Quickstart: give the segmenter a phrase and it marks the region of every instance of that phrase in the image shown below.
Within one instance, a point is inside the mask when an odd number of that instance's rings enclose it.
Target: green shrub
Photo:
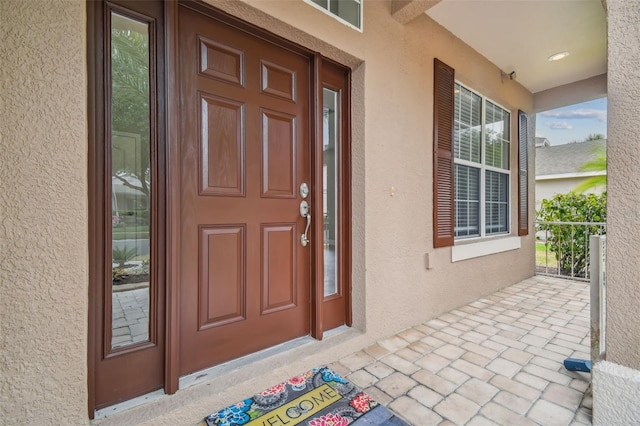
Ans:
[[[112,262],[117,263],[119,268],[123,268],[127,262],[131,260],[137,256],[137,251],[136,247],[128,248],[126,246],[122,248],[114,247],[112,251]]]
[[[607,230],[599,226],[539,225],[537,231],[542,231],[546,234],[549,250],[554,253],[558,262],[559,271],[561,275],[572,275],[578,277],[587,277],[589,239],[591,235],[605,234]],[[542,200],[541,207],[536,213],[538,222],[591,222],[602,223],[606,222],[606,193],[599,195],[570,192],[566,194],[558,194],[551,198]]]

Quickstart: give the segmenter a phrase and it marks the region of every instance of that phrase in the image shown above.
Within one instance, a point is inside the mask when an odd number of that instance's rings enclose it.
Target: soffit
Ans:
[[[429,16],[488,59],[506,73],[516,71],[516,80],[530,91],[534,93],[575,82],[606,73],[607,69],[606,36],[606,18],[604,9],[600,0],[443,0],[425,12]],[[551,55],[563,51],[569,51],[571,56],[559,61],[551,62],[546,59]]]

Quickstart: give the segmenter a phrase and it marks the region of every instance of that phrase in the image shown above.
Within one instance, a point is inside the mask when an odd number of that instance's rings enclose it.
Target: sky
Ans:
[[[576,141],[583,141],[591,134],[601,134],[607,137],[607,98],[599,99],[543,112],[536,115],[536,137],[546,137],[549,141],[551,145],[558,145]]]

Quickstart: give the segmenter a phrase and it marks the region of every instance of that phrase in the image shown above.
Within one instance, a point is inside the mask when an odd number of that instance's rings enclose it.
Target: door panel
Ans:
[[[245,160],[244,156],[245,150],[243,134],[244,112],[243,104],[214,96],[201,94],[201,115],[202,139],[201,194],[210,195],[245,196]]]
[[[261,63],[261,70],[262,76],[261,80],[262,84],[261,90],[266,93],[288,100],[295,102],[296,75],[295,71],[264,60]]]
[[[300,232],[306,222],[300,215],[298,189],[301,182],[309,182],[309,88],[310,63],[309,59],[181,5],[179,12],[179,31],[181,155],[180,304],[180,374],[186,374],[310,333],[310,247],[301,247]]]
[[[244,68],[244,53],[234,48],[203,37],[199,36],[200,53],[199,58],[200,62],[199,73],[228,83],[244,86],[243,82]]]
[[[262,278],[261,315],[297,307],[296,271],[296,261],[295,257],[296,249],[296,224],[262,224],[262,257],[261,261],[264,273]]]
[[[261,195],[266,198],[295,198],[294,186],[296,171],[296,146],[295,117],[273,111],[262,110],[262,117],[262,185],[263,191]]]
[[[245,245],[245,226],[200,226],[200,233],[200,285],[198,297],[200,301],[200,317],[199,330],[223,325],[245,319],[245,282],[244,275],[245,265],[244,261]]]

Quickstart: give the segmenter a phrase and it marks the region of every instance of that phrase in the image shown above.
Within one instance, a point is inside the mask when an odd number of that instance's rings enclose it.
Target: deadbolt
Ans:
[[[306,199],[309,194],[309,188],[307,183],[306,182],[302,182],[300,186],[300,196],[304,199]]]

